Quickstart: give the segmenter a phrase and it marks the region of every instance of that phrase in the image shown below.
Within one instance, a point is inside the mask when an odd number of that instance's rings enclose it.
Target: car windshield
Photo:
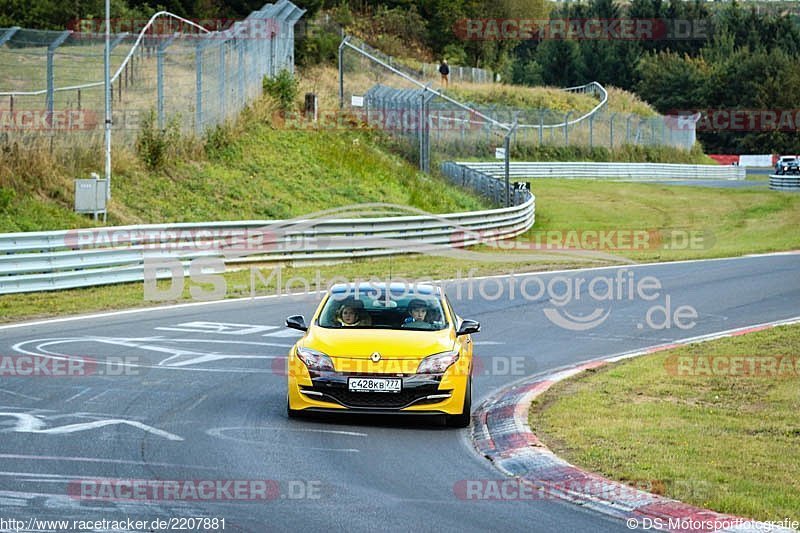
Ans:
[[[331,293],[322,309],[318,322],[319,326],[326,328],[342,328],[347,327],[373,329],[423,330],[442,330],[449,325],[439,297],[433,294],[405,291],[378,290],[374,289],[361,290],[349,289]]]

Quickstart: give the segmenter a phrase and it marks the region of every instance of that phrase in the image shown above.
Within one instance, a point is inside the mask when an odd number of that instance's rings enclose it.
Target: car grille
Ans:
[[[398,393],[375,393],[351,392],[345,388],[333,387],[312,387],[303,389],[321,392],[325,395],[324,400],[336,402],[348,407],[363,408],[390,408],[399,409],[412,404],[419,405],[438,403],[447,398],[423,399],[429,395],[448,394],[452,391],[442,391],[434,386],[404,390]]]

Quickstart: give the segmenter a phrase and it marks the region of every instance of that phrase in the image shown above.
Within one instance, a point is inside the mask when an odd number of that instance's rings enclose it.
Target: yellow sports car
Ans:
[[[456,427],[467,427],[470,421],[473,352],[471,334],[481,330],[478,322],[458,318],[441,289],[432,285],[380,284],[335,284],[322,300],[309,325],[301,314],[287,318],[286,326],[306,332],[291,350],[288,359],[288,417],[294,417],[304,413],[329,412],[396,413],[422,415],[444,415],[447,424]]]

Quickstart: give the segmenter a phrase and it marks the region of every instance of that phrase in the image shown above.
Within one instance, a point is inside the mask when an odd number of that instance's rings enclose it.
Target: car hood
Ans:
[[[372,353],[379,352],[384,359],[417,359],[453,349],[455,342],[455,336],[450,328],[440,331],[426,331],[375,329],[341,328],[330,329],[312,325],[301,344],[304,347],[320,351],[332,357],[339,358],[368,359]]]

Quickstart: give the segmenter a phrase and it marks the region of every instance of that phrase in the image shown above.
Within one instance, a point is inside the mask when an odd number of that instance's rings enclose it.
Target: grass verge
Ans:
[[[328,208],[366,202],[389,202],[441,213],[488,208],[487,204],[469,192],[449,185],[443,178],[424,174],[399,156],[386,150],[382,136],[378,132],[344,127],[326,130],[287,127],[279,121],[269,99],[264,98],[243,112],[238,122],[212,131],[206,139],[182,138],[176,141],[168,136],[158,154],[165,161],[163,168],[149,169],[128,149],[121,147],[115,155],[111,200],[109,204],[109,225],[227,220],[269,220],[289,218]],[[51,153],[45,142],[27,151],[15,145],[2,152],[0,162],[0,198],[9,197],[9,201],[0,201],[0,232],[35,231],[95,226],[90,218],[73,214],[74,176],[87,176],[88,170],[101,161],[89,146],[82,148],[80,157],[75,157],[75,150]]]
[[[796,459],[800,436],[800,369],[797,364],[800,353],[800,326],[795,325],[694,345],[642,357],[589,372],[557,384],[533,403],[530,418],[531,428],[555,453],[583,468],[626,483],[659,488],[666,496],[721,512],[765,520],[800,519],[800,463]],[[794,360],[794,370],[777,362],[778,375],[764,371],[752,376],[721,371],[715,375],[702,371],[701,361],[729,361],[736,355],[754,359],[756,366],[766,361]],[[692,370],[678,371],[674,361],[693,361]]]
[[[533,260],[526,256],[539,252],[530,245],[548,242],[551,235],[568,244],[570,236],[589,231],[658,231],[663,238],[641,247],[625,247],[624,241],[612,240],[612,247],[621,244],[619,248],[596,250],[619,256],[619,262],[626,259],[644,262],[735,256],[751,253],[800,249],[800,233],[794,230],[800,225],[800,195],[788,195],[775,192],[572,180],[548,180],[533,181],[537,207],[535,228],[513,240],[498,246],[483,245],[472,250],[487,253],[484,258],[467,261],[433,256],[407,256],[390,259],[364,260],[319,268],[323,280],[335,276],[386,279],[389,274],[413,279],[428,278],[450,278],[474,268],[476,276],[608,264],[616,261],[587,262],[574,257]],[[85,289],[0,296],[0,321],[8,322],[31,318],[150,305],[155,302],[144,301],[142,283]],[[250,295],[248,273],[227,273],[229,297]],[[285,268],[284,279],[299,276],[313,280],[317,268]],[[266,294],[275,289],[259,283],[256,294]],[[187,287],[181,300],[190,300]],[[237,285],[248,287],[242,290],[232,290]]]

